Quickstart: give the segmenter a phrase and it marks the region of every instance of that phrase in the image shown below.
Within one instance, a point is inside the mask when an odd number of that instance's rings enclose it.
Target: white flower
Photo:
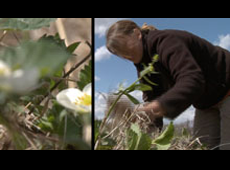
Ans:
[[[75,111],[78,113],[90,113],[91,111],[91,99],[92,101],[91,94],[91,83],[84,87],[83,91],[79,91],[81,90],[75,88],[71,88],[61,91],[56,97],[58,102],[62,105],[67,108]]]
[[[7,64],[0,60],[0,90],[2,91],[15,93],[19,94],[23,94],[32,90],[37,85],[39,77],[39,73],[38,69],[34,68],[33,69],[25,70],[20,69],[13,71],[12,70]]]
[[[0,79],[2,77],[9,76],[11,74],[11,70],[9,66],[7,64],[0,60]]]

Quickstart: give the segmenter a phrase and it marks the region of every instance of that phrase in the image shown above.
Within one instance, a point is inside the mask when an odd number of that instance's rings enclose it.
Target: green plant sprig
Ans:
[[[99,128],[99,132],[95,139],[95,150],[97,150],[99,145],[100,145],[101,139],[101,135],[104,129],[106,123],[109,117],[117,103],[123,95],[125,95],[135,104],[139,104],[138,100],[137,100],[128,93],[130,93],[136,90],[147,91],[152,90],[151,86],[149,86],[145,84],[137,83],[143,78],[147,79],[146,78],[146,75],[151,74],[155,74],[157,73],[154,68],[154,64],[159,61],[159,57],[157,53],[156,55],[153,56],[153,59],[151,63],[146,67],[144,67],[144,70],[140,72],[140,77],[128,87],[126,89],[122,90],[120,89],[118,93],[115,93],[115,95],[118,95],[115,101],[113,102],[108,111]],[[157,85],[157,84],[151,82],[150,84],[152,84]]]

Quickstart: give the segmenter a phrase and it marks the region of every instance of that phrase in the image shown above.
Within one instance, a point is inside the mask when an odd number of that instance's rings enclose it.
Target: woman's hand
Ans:
[[[155,122],[153,121],[157,118],[164,117],[164,116],[166,113],[166,112],[161,105],[157,100],[154,101],[149,103],[138,109],[138,111],[143,111],[148,115],[152,122]]]

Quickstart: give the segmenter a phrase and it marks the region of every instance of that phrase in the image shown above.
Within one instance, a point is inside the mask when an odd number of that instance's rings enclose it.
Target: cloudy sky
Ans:
[[[137,79],[137,74],[135,68],[131,62],[121,59],[109,53],[105,46],[105,34],[110,25],[114,23],[119,20],[126,19],[126,18],[96,18],[95,21],[95,83],[95,106],[96,118],[102,118],[104,114],[105,105],[105,101],[104,96],[110,92],[116,90],[119,84],[123,82],[126,87]],[[141,26],[144,23],[150,24],[155,26],[159,29],[172,29],[185,30],[197,35],[203,38],[216,45],[218,45],[230,50],[230,18],[129,18],[128,19],[132,20]],[[179,122],[187,120],[192,120],[194,115],[194,108],[190,108],[175,121]],[[142,93],[137,91],[132,94],[137,97],[140,101],[141,99]]]

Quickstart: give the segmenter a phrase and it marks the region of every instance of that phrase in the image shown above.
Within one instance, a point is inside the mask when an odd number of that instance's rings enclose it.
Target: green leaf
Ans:
[[[154,86],[158,86],[158,84],[154,83],[151,81],[145,76],[142,77],[146,80],[145,81]]]
[[[57,19],[55,18],[0,18],[0,29],[5,29],[22,30],[32,30],[37,29],[51,25],[50,24],[50,22],[53,22]]]
[[[20,106],[20,105],[12,101],[7,103],[7,107],[8,107],[13,111],[17,113],[23,112],[24,110],[24,106]]]
[[[67,47],[67,51],[71,54],[75,51],[80,44],[82,42],[76,42],[72,44]]]
[[[65,116],[67,116],[68,112],[65,110],[63,110],[60,114],[59,118],[60,122],[64,120]]]
[[[187,129],[185,128],[183,128],[182,131],[182,136],[187,137],[189,137],[189,133]]]
[[[151,141],[150,137],[146,134],[143,133],[140,128],[138,124],[132,124],[130,129],[127,131],[126,140],[127,146],[125,147],[129,150],[149,150],[151,146]]]
[[[2,60],[8,64],[11,68],[29,70],[35,69],[35,68],[39,70],[41,78],[42,77],[47,75],[51,75],[57,71],[63,64],[67,62],[68,58],[72,55],[69,54],[64,50],[55,44],[47,41],[43,41],[41,42],[26,42],[17,47],[5,48],[4,52],[0,53],[0,60]]]
[[[145,69],[140,72],[140,76],[142,77],[154,71],[154,67],[151,65],[150,64],[147,68],[145,65]]]
[[[144,68],[140,73],[140,77],[142,78],[147,75],[151,76],[149,75],[154,74],[159,74],[159,73],[155,71],[154,64],[159,61],[159,57],[157,54],[153,56],[153,58],[152,62],[148,64],[148,65],[147,67],[144,63],[142,64]]]
[[[65,44],[65,41],[62,39],[60,37],[58,33],[54,34],[56,35],[48,35],[46,34],[41,37],[38,41],[41,42],[45,41],[48,42],[53,43],[60,47],[61,48],[65,49],[66,51],[67,49],[67,48]]]
[[[159,61],[159,55],[157,54],[156,53],[153,57],[153,64]]]
[[[41,121],[39,125],[39,127],[43,130],[48,131],[52,131],[54,128],[52,124],[52,123],[47,120],[48,121]]]
[[[127,129],[126,136],[126,149],[129,150],[135,150],[137,144],[138,138],[138,136],[133,130],[129,129],[128,131]]]
[[[95,119],[94,122],[94,137],[95,143],[97,139],[99,134],[99,129],[102,122],[103,121],[99,120]]]
[[[56,134],[63,139],[64,135],[65,137],[65,144],[74,144],[71,142],[75,141],[79,141],[80,143],[79,139],[82,138],[82,128],[84,124],[80,117],[77,117],[73,116],[73,114],[69,112],[61,106],[55,101],[54,100],[53,106],[48,112],[42,119],[42,122],[38,122],[40,123],[39,125],[40,127],[43,126],[43,130]],[[65,120],[65,115],[67,119]],[[78,143],[75,144],[78,145]]]
[[[165,130],[159,137],[152,141],[152,144],[155,144],[158,150],[165,150],[169,149],[169,148],[171,145],[171,141],[174,135],[174,126],[172,122],[171,122],[167,128]]]
[[[52,35],[46,35],[46,34],[41,37],[38,41],[50,41],[48,42],[53,43],[57,45],[61,48],[62,48],[68,52],[69,54],[73,54],[73,52],[77,49],[81,42],[77,42],[73,43],[67,47],[66,48],[65,40],[61,39],[58,33],[57,32],[54,36]]]
[[[92,61],[90,61],[88,65],[85,65],[84,69],[81,70],[79,76],[79,81],[77,81],[77,84],[80,90],[84,90],[82,89],[88,84],[92,82],[92,71],[91,64],[92,66]]]
[[[134,97],[127,93],[123,93],[129,98],[129,100],[135,104],[140,104],[140,102]]]
[[[134,87],[135,90],[146,91],[151,91],[152,89],[152,87],[148,85],[144,84],[136,84]]]
[[[136,90],[143,91],[151,91],[152,89],[152,87],[148,85],[144,84],[140,84],[142,83],[138,84],[135,84],[126,89],[127,94],[128,93],[132,92]]]

